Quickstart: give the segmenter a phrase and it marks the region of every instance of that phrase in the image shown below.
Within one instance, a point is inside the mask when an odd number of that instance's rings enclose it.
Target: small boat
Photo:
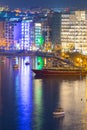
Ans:
[[[1,60],[1,63],[4,63],[5,61],[6,60]]]
[[[64,116],[65,114],[64,110],[61,108],[57,108],[56,111],[53,112],[53,115],[56,116]]]
[[[16,65],[13,65],[14,70],[15,69],[19,69],[19,65],[18,64],[14,64]]]
[[[29,65],[31,63],[27,62],[26,61],[25,65]]]

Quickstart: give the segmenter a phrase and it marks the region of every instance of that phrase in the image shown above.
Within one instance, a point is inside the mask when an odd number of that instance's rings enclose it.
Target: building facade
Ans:
[[[21,38],[20,43],[21,49],[29,50],[28,49],[30,48],[31,42],[31,33],[32,35],[31,31],[32,29],[31,25],[32,21],[30,20],[22,20],[21,23]]]
[[[61,43],[63,50],[64,51],[68,51],[72,50],[81,52],[85,54],[87,54],[87,11],[75,11],[71,13],[66,13],[61,15]]]
[[[11,21],[9,20],[5,22],[5,27],[4,25],[5,31],[5,36],[6,42],[8,47],[12,49],[12,48],[15,49],[29,49],[30,45],[32,41],[31,40],[31,27],[32,29],[31,25],[32,21],[28,20],[15,21]]]
[[[50,40],[54,46],[54,44],[60,44],[61,38],[60,40],[61,37],[60,36],[61,32],[60,34],[61,28],[61,13],[55,12],[54,13],[50,13],[48,16],[48,24],[50,28]]]
[[[6,21],[0,21],[0,48],[2,48],[7,45],[5,37],[4,33],[5,35],[5,28],[4,30],[5,22]]]

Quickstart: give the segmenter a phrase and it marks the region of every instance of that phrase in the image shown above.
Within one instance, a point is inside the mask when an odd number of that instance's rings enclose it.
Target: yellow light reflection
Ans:
[[[85,96],[85,103],[84,110],[82,114],[83,116],[82,117],[83,119],[81,121],[82,125],[82,129],[85,130],[87,130],[87,75],[86,78],[85,77],[86,81],[85,93],[86,91]]]
[[[1,88],[2,90],[1,85],[1,66],[0,68],[0,111],[1,113],[2,105],[2,101],[1,96],[2,98],[1,93]]]

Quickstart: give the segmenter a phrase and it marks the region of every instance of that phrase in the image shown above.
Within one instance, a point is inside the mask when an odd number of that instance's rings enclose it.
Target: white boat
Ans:
[[[65,114],[64,110],[61,108],[57,108],[59,109],[55,109],[57,110],[53,112],[53,115],[56,116],[64,116]]]
[[[15,69],[19,69],[19,65],[18,64],[14,64],[16,65],[13,65],[14,70]]]
[[[30,65],[30,63],[28,62],[26,62],[25,65]]]

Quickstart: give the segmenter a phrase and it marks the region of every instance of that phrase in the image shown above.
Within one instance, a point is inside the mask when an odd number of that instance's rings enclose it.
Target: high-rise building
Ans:
[[[21,48],[24,49],[29,49],[31,44],[31,25],[32,21],[30,20],[22,20],[21,25],[21,43],[20,41],[21,45]]]
[[[85,54],[87,53],[87,12],[85,11],[74,11],[74,12],[62,14],[61,17],[61,44],[63,48],[64,51],[66,51],[71,49],[81,52]]]
[[[43,30],[43,27],[41,22],[36,22],[34,27],[35,31],[34,29],[35,35],[34,33],[35,37],[35,44],[38,50],[40,47],[44,42],[43,33],[42,34]]]
[[[50,39],[53,45],[54,44],[60,44],[60,37],[61,23],[61,13],[55,12],[54,13],[50,13],[48,16],[48,24],[50,28]]]
[[[21,22],[19,21],[11,21],[9,20],[5,22],[5,27],[4,25],[5,31],[5,37],[7,45],[7,47],[12,48],[16,47],[17,43],[19,43],[21,38],[21,34],[20,36],[21,32]]]
[[[9,21],[6,21],[5,26],[5,36],[7,44],[7,46],[11,48],[22,49],[29,49],[30,45],[32,41],[31,40],[31,29],[32,29],[31,25],[32,21],[28,20],[16,21],[7,20]]]

